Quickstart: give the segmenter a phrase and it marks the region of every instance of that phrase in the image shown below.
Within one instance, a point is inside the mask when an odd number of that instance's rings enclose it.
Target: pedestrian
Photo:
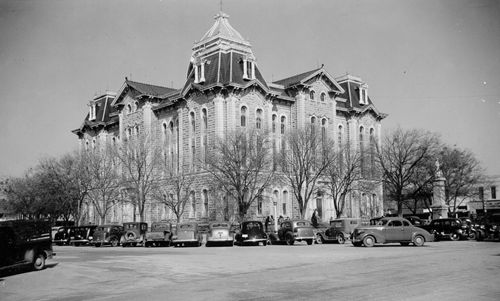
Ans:
[[[318,225],[318,222],[316,214],[317,213],[317,209],[315,209],[311,218],[311,222],[314,228],[315,226],[315,229]]]
[[[280,217],[278,219],[278,224],[281,224],[282,223],[284,219],[282,215],[280,215]]]
[[[268,226],[270,223],[270,216],[268,215],[265,220],[265,231],[268,232]]]

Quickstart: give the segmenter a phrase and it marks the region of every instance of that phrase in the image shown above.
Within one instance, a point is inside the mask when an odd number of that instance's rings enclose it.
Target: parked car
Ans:
[[[120,239],[124,233],[124,228],[120,225],[102,225],[97,227],[93,234],[93,237],[90,243],[96,247],[104,246],[105,245],[109,245],[113,247],[117,247],[120,243]]]
[[[330,221],[329,228],[323,232],[316,235],[316,241],[321,243],[332,242],[336,242],[340,244],[344,244],[346,240],[348,240],[354,229],[360,225],[361,225],[361,219],[357,218],[341,218],[335,219]]]
[[[382,244],[391,243],[399,243],[404,246],[406,246],[412,243],[416,246],[423,246],[425,242],[433,241],[433,236],[428,232],[422,228],[414,226],[407,219],[396,217],[387,217],[379,220],[376,225],[372,225],[360,226],[354,229],[351,239],[353,246],[359,246],[363,245],[366,247],[371,247],[378,243]]]
[[[265,232],[263,222],[254,220],[247,221],[241,222],[239,231],[235,235],[235,244],[242,246],[243,245],[258,245],[262,244],[262,245],[266,246],[268,241],[268,236]]]
[[[409,221],[410,221],[412,225],[416,226],[420,226],[424,225],[424,222],[420,217],[416,216],[406,216],[403,218],[405,218]]]
[[[293,245],[297,241],[306,241],[307,245],[312,245],[315,238],[314,229],[312,225],[309,221],[305,220],[289,220],[282,222],[278,231],[277,235],[270,235],[270,242],[273,244],[281,242],[284,242],[288,245]]]
[[[0,222],[0,274],[4,273],[13,268],[28,266],[35,270],[41,270],[45,268],[46,264],[46,260],[51,258],[56,255],[53,251],[52,246],[51,228],[49,223],[44,221],[13,220],[9,221]]]
[[[59,227],[56,233],[54,234],[53,239],[53,243],[59,246],[66,245],[68,245],[70,240],[69,239],[70,236],[69,233],[71,227],[67,226],[62,226],[64,227]]]
[[[438,219],[433,220],[427,225],[423,225],[420,227],[433,234],[436,241],[443,239],[449,239],[454,241],[462,239],[467,239],[468,234],[462,227],[462,223],[460,219],[456,218],[444,218]]]
[[[70,227],[69,230],[69,244],[76,246],[85,245],[89,244],[93,237],[94,232],[97,227],[96,225],[88,225],[84,226],[80,226]]]
[[[497,241],[500,240],[500,214],[494,214],[484,217],[479,220],[479,224],[476,228],[477,233],[476,240],[478,241],[489,240],[493,240]]]
[[[462,230],[464,231],[467,238],[467,239],[471,240],[475,240],[477,236],[477,224],[473,223],[471,219],[467,217],[461,217],[459,218],[462,224]]]
[[[124,247],[142,245],[144,242],[146,233],[148,228],[148,224],[144,222],[126,222],[128,223],[123,223],[124,233],[121,237],[120,244]]]
[[[318,222],[316,226],[313,225],[313,230],[315,237],[315,243],[322,243],[321,239],[321,234],[324,234],[326,230],[330,227],[328,223],[320,222]]]
[[[173,235],[172,230],[172,223],[164,221],[159,222],[154,222],[152,223],[150,231],[146,233],[146,236],[144,244],[145,247],[156,246],[162,246],[167,247],[171,245]]]
[[[201,235],[198,223],[194,222],[187,222],[185,223],[181,223],[177,225],[177,233],[174,235],[172,244],[176,247],[185,246],[194,246],[198,247],[202,245],[202,235]]]
[[[234,237],[234,233],[231,228],[231,224],[228,222],[212,222],[209,226],[209,230],[205,247],[209,247],[215,245],[226,245],[233,246]]]

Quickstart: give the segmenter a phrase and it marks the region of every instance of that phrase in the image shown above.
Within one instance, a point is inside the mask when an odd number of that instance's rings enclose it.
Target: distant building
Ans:
[[[498,193],[498,189],[500,186],[500,175],[496,175],[494,176],[490,176],[486,182],[482,185],[478,187],[477,196],[471,200],[467,204],[468,210],[473,214],[480,216],[489,213],[489,214],[496,213],[500,214],[500,198]]]
[[[73,131],[78,137],[82,150],[106,143],[120,143],[130,136],[146,133],[158,141],[164,141],[165,159],[172,168],[182,169],[195,176],[197,180],[185,218],[197,220],[211,220],[215,218],[214,195],[206,174],[194,164],[206,156],[207,143],[233,130],[260,129],[270,132],[278,147],[283,147],[284,136],[292,130],[313,125],[340,144],[350,143],[353,147],[367,150],[379,143],[382,134],[381,121],[387,116],[377,110],[368,92],[368,86],[361,78],[346,74],[335,78],[328,73],[323,66],[273,82],[266,81],[258,65],[250,44],[229,24],[227,15],[221,12],[215,18],[215,23],[192,48],[192,54],[188,64],[186,81],[182,88],[176,89],[132,81],[127,78],[117,93],[108,92],[97,96],[89,102],[89,112],[80,128]],[[298,217],[298,208],[290,187],[277,185],[265,192],[268,197],[251,209],[251,215],[259,218],[274,213],[273,203],[277,202],[277,216]],[[349,195],[346,215],[354,217],[380,215],[383,211],[381,185],[377,185],[371,192]],[[323,221],[335,216],[332,201],[325,195],[318,195],[308,206],[308,216],[317,208]],[[146,211],[146,221],[174,218],[164,206],[150,202]],[[134,217],[130,205],[123,204],[110,214],[110,222],[130,221]],[[97,222],[89,206],[88,219]]]

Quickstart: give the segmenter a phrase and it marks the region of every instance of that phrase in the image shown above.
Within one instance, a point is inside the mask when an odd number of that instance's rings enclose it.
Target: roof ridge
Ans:
[[[170,88],[165,86],[155,85],[157,84],[151,84],[143,82],[132,81],[132,80],[127,79],[126,82],[129,83],[134,83],[138,84],[151,86],[156,87],[171,89],[175,89],[174,88]]]
[[[308,75],[318,71],[322,69],[324,67],[321,67],[308,71],[298,74],[287,77],[276,81],[271,82],[273,83],[277,83],[278,85],[281,81],[282,82],[286,81],[290,79],[300,78],[304,78]]]

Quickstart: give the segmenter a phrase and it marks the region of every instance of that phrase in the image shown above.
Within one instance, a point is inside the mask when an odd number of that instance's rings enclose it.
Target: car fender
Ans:
[[[363,240],[365,237],[370,235],[371,236],[375,237],[376,243],[385,243],[386,240],[384,236],[379,234],[380,233],[372,232],[366,232],[364,233],[363,233],[360,239]]]

